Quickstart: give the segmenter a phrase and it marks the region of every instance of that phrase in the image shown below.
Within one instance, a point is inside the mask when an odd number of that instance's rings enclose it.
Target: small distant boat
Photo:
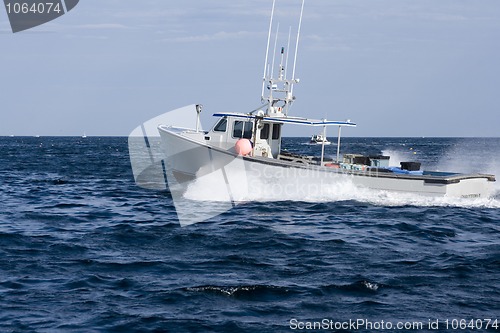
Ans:
[[[84,135],[83,133],[82,138],[87,138],[87,137],[84,131]]]
[[[331,143],[328,139],[321,134],[316,134],[318,135],[312,135],[312,136],[310,140],[310,144],[319,144],[330,145]]]

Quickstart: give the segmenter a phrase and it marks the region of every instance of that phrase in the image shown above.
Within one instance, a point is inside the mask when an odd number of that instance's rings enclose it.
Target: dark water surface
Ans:
[[[362,319],[374,322],[422,322],[426,332],[429,320],[440,320],[439,331],[446,331],[445,320],[458,319],[500,319],[500,198],[473,200],[446,200],[400,197],[375,193],[299,201],[248,202],[208,222],[180,228],[169,192],[151,191],[136,187],[131,172],[126,138],[16,138],[0,138],[0,332],[292,332],[290,321],[312,322],[326,319],[339,322]],[[345,138],[342,149],[346,152],[381,153],[392,154],[395,160],[418,159],[429,169],[499,173],[500,139],[428,139],[394,138],[389,139]],[[320,148],[303,143],[308,139],[288,138],[283,141],[290,151],[318,153]],[[374,332],[375,328],[351,327],[342,332]],[[485,331],[469,328],[460,331]]]

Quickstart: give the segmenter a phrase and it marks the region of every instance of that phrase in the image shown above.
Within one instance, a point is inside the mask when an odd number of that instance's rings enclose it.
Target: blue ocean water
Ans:
[[[54,138],[4,137],[0,142],[0,332],[292,332],[299,325],[327,320],[339,323],[355,320],[364,320],[373,324],[422,322],[424,327],[412,331],[428,331],[428,321],[439,320],[438,331],[453,331],[452,323],[472,319],[500,319],[500,195],[481,200],[417,198],[373,192],[351,192],[329,197],[293,201],[247,202],[209,221],[183,228],[179,225],[169,192],[145,190],[135,185],[129,161],[126,138]],[[486,138],[344,138],[342,151],[374,154],[391,154],[396,162],[409,159],[420,160],[426,168],[443,170],[500,173],[500,139]],[[306,138],[284,138],[284,146],[294,152],[319,153],[319,147],[308,145]],[[401,331],[361,326],[326,330],[344,332]],[[458,331],[486,331],[484,321],[481,329],[469,327]],[[488,326],[488,331],[500,331],[499,327]],[[335,155],[335,147],[330,147],[327,154]]]

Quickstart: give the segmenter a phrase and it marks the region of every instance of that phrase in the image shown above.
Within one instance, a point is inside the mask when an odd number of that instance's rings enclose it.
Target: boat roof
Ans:
[[[325,119],[321,120],[297,117],[284,116],[282,117],[259,116],[248,114],[228,112],[226,113],[216,113],[212,116],[219,117],[230,117],[246,119],[253,119],[257,118],[265,121],[279,123],[284,123],[300,125],[313,126],[344,126],[355,127],[356,123],[351,122],[350,120],[344,121],[333,121]]]

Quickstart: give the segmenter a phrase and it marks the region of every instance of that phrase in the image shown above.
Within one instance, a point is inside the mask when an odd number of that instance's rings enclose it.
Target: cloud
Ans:
[[[125,29],[127,28],[125,25],[113,23],[100,23],[96,24],[87,24],[75,26],[75,28],[82,29],[112,29],[110,30],[117,29]]]
[[[177,37],[173,38],[163,39],[163,41],[172,42],[188,43],[193,42],[201,42],[220,41],[232,39],[244,38],[248,38],[250,36],[260,35],[260,33],[246,31],[230,32],[221,31],[213,34],[196,35],[192,36]]]

